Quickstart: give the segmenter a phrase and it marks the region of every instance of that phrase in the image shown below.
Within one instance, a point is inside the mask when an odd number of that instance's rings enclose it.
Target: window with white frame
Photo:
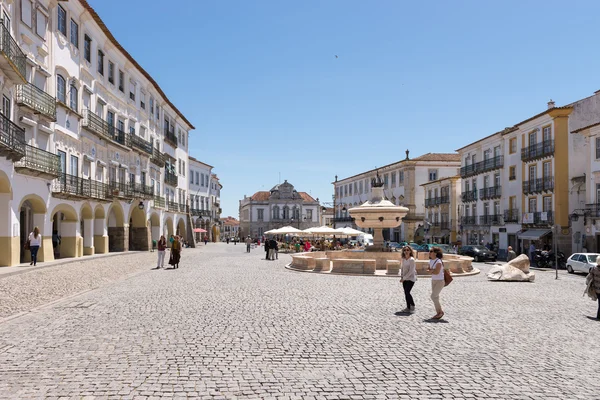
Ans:
[[[119,87],[118,87],[121,92],[124,92],[124,72],[120,70],[118,71],[119,81]]]
[[[69,89],[70,93],[70,104],[69,102],[70,107],[73,111],[78,112],[78,90],[74,85],[72,82]]]
[[[45,40],[47,27],[48,18],[46,14],[41,11],[42,10],[38,8],[36,14],[36,32],[38,36]]]
[[[154,118],[154,101],[153,97],[150,97],[149,102],[149,108],[150,118]]]
[[[392,188],[396,187],[396,172],[392,172],[391,175],[391,186]]]
[[[84,35],[84,59],[91,63],[91,39],[88,35]]]
[[[145,109],[145,93],[141,92],[140,95],[140,105],[141,109]]]
[[[597,137],[595,140],[596,148],[596,159],[600,159],[600,138]]]
[[[264,219],[264,209],[260,208],[262,209],[257,209],[257,218],[259,221],[263,221]]]
[[[110,61],[108,63],[108,79],[109,83],[114,84],[114,63]]]
[[[135,101],[136,89],[136,83],[132,81],[130,81],[130,86],[129,84],[130,89],[130,93],[129,96],[131,100]]]
[[[104,74],[104,55],[103,51],[99,50],[98,49],[97,56],[97,70],[99,74],[103,76]]]
[[[403,184],[404,182],[404,171],[400,171],[398,174],[398,178],[399,184]]]
[[[58,74],[57,77],[57,84],[56,95],[58,100],[64,104],[66,104],[66,83],[65,79],[62,75]]]
[[[21,18],[22,22],[26,24],[27,26],[32,27],[32,4],[31,0],[21,0]]]
[[[70,31],[70,41],[72,45],[76,48],[78,48],[78,24],[72,19],[71,18]]]
[[[199,183],[199,173],[197,170],[195,173],[195,184],[198,185]]]
[[[544,212],[548,212],[552,211],[552,196],[544,196],[543,199],[543,210]]]
[[[66,16],[66,12],[64,8],[58,4],[57,9],[57,27],[59,32],[60,32],[66,37],[67,33]]]
[[[438,174],[438,170],[436,169],[429,169],[428,173],[429,177],[429,181],[433,181],[437,180]]]

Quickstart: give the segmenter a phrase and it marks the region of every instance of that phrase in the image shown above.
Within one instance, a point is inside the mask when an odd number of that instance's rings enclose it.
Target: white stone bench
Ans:
[[[322,271],[329,272],[330,270],[330,259],[325,257],[326,258],[315,258],[315,266],[314,271]]]
[[[386,263],[386,274],[389,275],[398,275],[400,271],[400,261],[398,260],[387,260]]]
[[[338,259],[331,260],[332,268],[331,272],[338,273],[345,273],[362,274],[364,266],[364,260],[360,259],[345,259],[342,258]]]
[[[315,267],[315,260],[313,257],[307,256],[303,256],[300,255],[296,256],[292,256],[293,261],[291,266],[296,269],[303,270],[313,270]]]

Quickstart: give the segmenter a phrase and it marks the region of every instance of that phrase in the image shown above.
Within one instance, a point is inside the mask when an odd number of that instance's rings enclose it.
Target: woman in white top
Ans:
[[[30,234],[28,239],[30,252],[31,252],[31,260],[30,265],[36,265],[37,261],[37,254],[42,242],[42,236],[39,232],[39,228],[36,226]]]
[[[401,280],[404,290],[407,307],[403,312],[414,312],[415,308],[415,304],[412,295],[410,293],[417,279],[416,266],[413,250],[410,246],[405,246],[402,250]]]
[[[432,291],[431,298],[434,304],[437,314],[431,318],[434,319],[441,319],[444,314],[439,300],[440,292],[445,287],[444,274],[444,270],[442,261],[443,255],[442,250],[437,247],[433,247],[429,253],[429,268],[432,273],[431,279],[432,281]]]

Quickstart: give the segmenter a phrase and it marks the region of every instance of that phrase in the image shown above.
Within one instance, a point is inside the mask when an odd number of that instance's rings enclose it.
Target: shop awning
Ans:
[[[552,231],[551,230],[543,229],[530,229],[518,234],[518,238],[520,239],[527,240],[536,240],[540,239],[540,238],[552,233]]]

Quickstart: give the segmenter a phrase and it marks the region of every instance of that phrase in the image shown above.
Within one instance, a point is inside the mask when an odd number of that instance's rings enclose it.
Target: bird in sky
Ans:
[[[338,55],[335,55],[336,60],[338,57]]]

